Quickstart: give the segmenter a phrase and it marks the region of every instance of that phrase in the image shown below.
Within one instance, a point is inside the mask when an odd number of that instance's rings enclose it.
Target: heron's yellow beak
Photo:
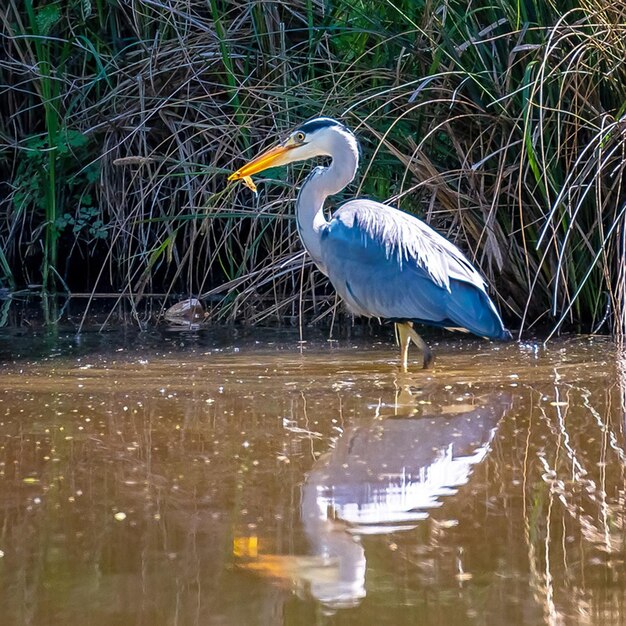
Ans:
[[[288,162],[283,158],[294,146],[281,144],[269,149],[262,153],[229,176],[228,181],[234,181],[242,179],[250,187],[252,183],[250,176],[274,166],[282,165]]]

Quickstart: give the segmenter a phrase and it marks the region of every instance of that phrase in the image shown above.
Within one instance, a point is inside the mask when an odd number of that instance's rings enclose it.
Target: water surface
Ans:
[[[366,624],[622,624],[626,592],[624,508],[626,361],[615,345],[605,338],[570,338],[549,343],[494,344],[462,339],[434,346],[437,358],[434,370],[398,371],[396,349],[387,339],[363,338],[330,342],[317,333],[299,345],[299,332],[255,330],[242,333],[202,330],[196,333],[56,333],[4,330],[0,338],[0,594],[3,625]]]

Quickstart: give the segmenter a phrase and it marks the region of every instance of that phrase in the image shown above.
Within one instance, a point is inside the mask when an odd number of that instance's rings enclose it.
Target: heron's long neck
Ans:
[[[321,256],[321,234],[323,229],[328,223],[324,215],[324,202],[328,196],[339,192],[352,181],[358,167],[358,150],[355,141],[351,142],[346,138],[339,136],[332,149],[333,160],[328,167],[318,167],[311,173],[302,186],[296,204],[296,214],[298,230],[304,246],[321,270],[325,272]]]

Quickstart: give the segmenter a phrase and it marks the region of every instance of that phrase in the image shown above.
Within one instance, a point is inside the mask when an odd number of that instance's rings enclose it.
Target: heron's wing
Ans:
[[[507,334],[497,312],[486,291],[484,280],[459,250],[430,227],[415,217],[394,208],[369,200],[354,200],[339,208],[323,233],[321,242],[323,259],[330,280],[349,305],[356,313],[393,319],[411,320],[441,326],[461,328],[482,336],[504,338]]]

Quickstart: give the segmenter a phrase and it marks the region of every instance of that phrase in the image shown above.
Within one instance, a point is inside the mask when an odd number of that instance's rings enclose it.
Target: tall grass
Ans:
[[[0,280],[6,285],[42,284],[48,289],[119,291],[135,296],[156,291],[201,295],[213,300],[212,317],[253,322],[328,319],[339,311],[332,289],[304,256],[294,226],[292,201],[308,165],[268,173],[255,198],[246,188],[226,184],[226,173],[299,121],[320,113],[342,117],[361,137],[364,157],[359,182],[345,192],[388,200],[425,219],[469,253],[488,277],[512,326],[526,329],[536,324],[590,330],[626,331],[624,256],[626,196],[623,184],[626,159],[626,6],[606,0],[566,0],[558,6],[533,0],[399,2],[298,0],[288,3],[260,3],[139,0],[122,5],[94,2],[31,4],[26,12],[13,0],[0,13],[6,54],[0,62],[0,130],[4,152],[0,157],[0,173],[9,192],[2,197]]]

